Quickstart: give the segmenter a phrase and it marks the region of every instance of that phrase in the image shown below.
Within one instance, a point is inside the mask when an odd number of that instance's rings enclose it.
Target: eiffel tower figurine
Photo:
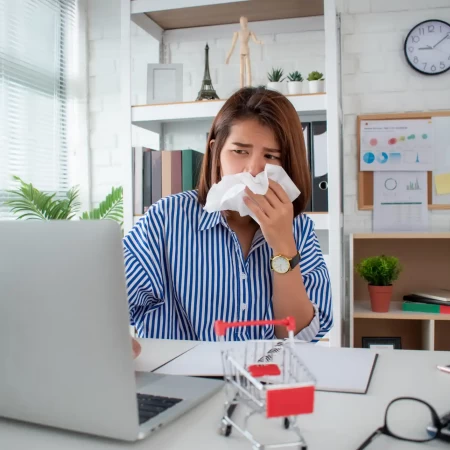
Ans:
[[[219,99],[219,98],[214,89],[212,83],[209,68],[209,47],[206,43],[205,52],[205,66],[204,75],[201,87],[196,100],[208,100]]]

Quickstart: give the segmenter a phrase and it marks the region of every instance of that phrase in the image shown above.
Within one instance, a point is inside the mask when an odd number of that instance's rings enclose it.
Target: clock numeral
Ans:
[[[426,69],[427,63],[422,63],[424,66],[424,71]]]
[[[428,31],[429,33],[434,32],[434,27],[435,29],[434,25],[429,25],[428,27]]]
[[[413,43],[418,43],[420,41],[420,37],[418,36],[412,36],[412,39]]]
[[[419,30],[419,34],[424,35],[425,33],[425,29],[422,27],[420,27]]]
[[[414,47],[408,47],[408,51],[411,52],[413,52],[414,51]]]
[[[417,55],[416,57],[414,57],[413,61],[416,65],[419,61]]]
[[[434,72],[436,71],[436,66],[434,65],[431,66],[431,71]]]
[[[446,67],[445,63],[441,61],[440,64],[440,69],[445,69]],[[450,57],[449,58],[450,60]]]

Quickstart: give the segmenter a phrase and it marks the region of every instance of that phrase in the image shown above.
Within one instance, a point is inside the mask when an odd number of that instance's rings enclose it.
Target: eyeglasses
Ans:
[[[386,408],[384,424],[376,430],[359,446],[357,450],[361,450],[365,448],[377,437],[382,434],[405,441],[416,442],[427,442],[439,437],[442,429],[448,425],[450,418],[446,417],[444,421],[441,421],[437,413],[433,407],[426,402],[420,399],[412,397],[400,397],[391,401]]]

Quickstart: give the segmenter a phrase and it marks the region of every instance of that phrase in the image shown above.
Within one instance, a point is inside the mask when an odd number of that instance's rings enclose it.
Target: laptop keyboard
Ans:
[[[176,404],[182,401],[182,399],[151,395],[142,394],[138,393],[137,395],[139,415],[139,425],[151,419],[161,413],[165,411]]]

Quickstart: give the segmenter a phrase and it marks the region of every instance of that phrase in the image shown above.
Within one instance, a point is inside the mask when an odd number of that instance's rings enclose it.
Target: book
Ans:
[[[201,166],[203,159],[203,153],[192,149],[187,149],[182,151],[182,190],[185,191],[196,189],[198,184]]]
[[[143,155],[143,173],[144,171],[143,179],[143,200],[144,214],[152,204],[152,163],[151,158],[152,154],[152,150],[145,147]]]
[[[436,304],[426,303],[412,302],[404,301],[402,304],[402,311],[415,312],[429,313],[436,314],[450,314],[450,306]]]
[[[295,343],[295,350],[298,356],[315,378],[317,390],[326,391],[365,394],[368,389],[378,356],[376,352],[365,349],[355,348],[329,348],[299,341]],[[247,354],[246,349],[249,343],[244,341],[238,342],[228,342],[202,342],[175,358],[155,369],[154,373],[193,376],[223,376],[222,350],[232,349],[234,358],[239,362],[242,355]],[[276,363],[283,358],[282,353],[277,353],[272,362]],[[255,363],[262,354],[269,352],[262,351],[255,354]],[[266,341],[257,341],[256,345],[261,346],[268,345]],[[274,346],[273,340],[269,345]]]
[[[162,159],[161,163],[162,181],[162,185],[161,196],[164,197],[168,196],[172,194],[172,157],[171,155],[172,151],[161,151],[161,155]]]
[[[432,290],[416,291],[412,294],[418,295],[422,297],[438,300],[450,303],[450,290],[448,289],[434,289]]]
[[[432,304],[443,305],[450,305],[450,303],[446,301],[438,300],[435,299],[417,295],[415,294],[407,294],[403,296],[403,300],[411,302],[415,302]]]
[[[162,198],[162,151],[153,151],[152,154],[152,178],[151,182],[152,190],[151,198],[152,200],[152,204],[155,203]]]
[[[182,192],[182,154],[181,150],[171,151],[171,157],[172,161],[171,168],[171,193],[176,194]]]

